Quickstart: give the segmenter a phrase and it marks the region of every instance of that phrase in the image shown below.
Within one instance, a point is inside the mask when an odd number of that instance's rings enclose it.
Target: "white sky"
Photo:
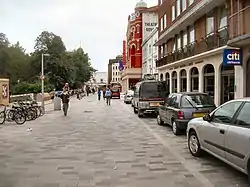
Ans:
[[[92,64],[99,71],[107,71],[108,60],[122,53],[122,42],[125,38],[128,15],[134,11],[135,4],[140,0],[44,0],[40,1],[36,0],[1,0],[0,13],[0,32],[4,32],[12,43],[19,41],[24,48],[29,52],[33,52],[34,41],[41,32],[45,30],[55,33],[57,35],[61,36],[68,50],[74,49],[80,46],[80,42],[85,52],[89,53]],[[145,0],[148,4],[149,7],[157,4],[158,0]]]

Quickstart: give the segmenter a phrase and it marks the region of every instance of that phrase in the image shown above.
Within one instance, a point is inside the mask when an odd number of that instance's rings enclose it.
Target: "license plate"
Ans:
[[[159,103],[157,102],[152,102],[151,101],[150,106],[154,107],[159,106]]]
[[[208,113],[193,113],[193,117],[196,118],[202,117],[206,115]]]

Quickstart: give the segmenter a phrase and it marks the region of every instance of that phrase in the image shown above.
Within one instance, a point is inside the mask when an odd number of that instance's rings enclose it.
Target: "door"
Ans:
[[[171,99],[171,103],[170,101],[167,108],[166,106],[166,115],[168,123],[169,124],[173,125],[172,124],[172,118],[175,117],[176,108],[177,98],[177,94],[173,94],[172,98]]]
[[[234,99],[234,74],[227,74],[222,76],[222,91],[221,89],[222,100],[221,102],[222,104],[226,102]]]
[[[249,115],[250,107],[250,102],[248,102],[244,104],[234,122],[234,124],[229,127],[228,132],[225,136],[226,154],[226,159],[239,167],[243,169],[246,165],[247,161],[249,157],[250,149],[250,119]]]
[[[215,110],[211,116],[211,121],[209,122],[205,121],[202,125],[200,130],[200,134],[201,142],[202,146],[210,151],[215,154],[223,158],[226,158],[225,147],[225,136],[227,133],[229,127],[232,122],[234,116],[239,107],[242,103],[241,101],[233,101],[235,102],[230,102],[223,105]]]
[[[173,94],[170,94],[166,100],[164,105],[160,107],[160,115],[162,119],[165,123],[169,124],[169,122],[167,116],[167,109],[169,105],[172,101],[172,98]]]

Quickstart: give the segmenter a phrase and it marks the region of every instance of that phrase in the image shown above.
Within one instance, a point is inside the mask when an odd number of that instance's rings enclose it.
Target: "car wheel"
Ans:
[[[190,133],[188,137],[188,147],[190,152],[193,156],[197,157],[201,156],[202,151],[200,145],[199,140],[195,131],[194,131],[190,132]]]
[[[176,122],[174,121],[176,120],[173,120],[172,125],[172,130],[175,135],[179,135],[180,133],[180,131]]]
[[[136,108],[134,106],[133,108],[134,110],[134,114],[137,114],[138,112]]]
[[[164,126],[164,121],[162,121],[160,115],[158,113],[157,118],[157,124],[162,126],[163,124]]]
[[[141,118],[143,117],[143,111],[139,109],[138,110],[138,117]]]

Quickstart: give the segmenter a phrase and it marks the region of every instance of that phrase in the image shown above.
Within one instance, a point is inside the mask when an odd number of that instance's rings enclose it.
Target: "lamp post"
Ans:
[[[44,113],[45,111],[44,96],[44,57],[47,56],[47,57],[51,55],[47,54],[43,54],[42,52],[41,67],[41,85],[42,99],[42,106]]]

